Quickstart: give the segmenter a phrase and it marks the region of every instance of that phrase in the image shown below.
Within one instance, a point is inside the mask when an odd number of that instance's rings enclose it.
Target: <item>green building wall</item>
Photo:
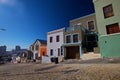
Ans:
[[[107,58],[116,57],[120,57],[120,33],[112,34],[109,35],[107,34],[106,25],[108,25],[112,24],[117,23],[119,24],[119,28],[120,28],[120,0],[93,0],[94,5],[95,9],[97,24],[98,30],[99,36],[100,34],[99,39],[100,49],[101,57],[109,57]],[[104,18],[103,7],[107,6],[108,5],[109,5],[112,4],[114,15],[114,16],[108,18]]]
[[[120,0],[94,0],[94,4],[96,16],[98,31],[98,32],[100,35],[104,35],[107,34],[106,29],[106,25],[114,24],[115,23],[119,23],[119,28],[120,26]],[[104,7],[110,4],[111,4],[112,4],[114,13],[114,16],[110,17],[105,19],[104,16],[103,11],[103,7]]]
[[[120,33],[116,34],[108,35],[105,36],[103,35],[99,37],[100,47],[101,56],[104,57],[112,58],[113,57],[120,57]]]

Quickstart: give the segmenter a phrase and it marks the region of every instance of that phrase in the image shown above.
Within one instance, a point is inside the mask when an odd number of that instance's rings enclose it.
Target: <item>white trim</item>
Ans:
[[[98,0],[93,0],[93,2],[94,2]]]
[[[94,13],[84,16],[77,18],[74,19],[69,21],[70,22],[74,21],[85,18],[96,14]]]
[[[96,29],[95,19],[94,21],[94,19],[91,19],[87,21],[87,29],[89,30],[88,26],[88,22],[93,21],[94,23],[94,29],[90,30],[93,31],[97,30]]]
[[[112,34],[108,34],[100,35],[100,37],[102,37],[107,36],[105,37],[109,36],[120,35],[120,33],[116,33]]]

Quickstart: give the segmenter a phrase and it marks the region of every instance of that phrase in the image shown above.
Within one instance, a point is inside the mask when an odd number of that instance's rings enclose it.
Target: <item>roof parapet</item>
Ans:
[[[94,2],[98,0],[93,0],[93,2]]]

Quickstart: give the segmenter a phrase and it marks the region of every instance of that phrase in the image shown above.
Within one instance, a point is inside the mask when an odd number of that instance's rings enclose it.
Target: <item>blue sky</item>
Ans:
[[[64,27],[68,27],[69,25],[69,20],[70,20],[86,15],[94,12],[94,8],[93,5],[92,0],[0,0],[0,28],[5,28],[8,30],[4,32],[2,31],[0,31],[0,45],[6,45],[8,50],[14,49],[16,45],[20,45],[22,49],[23,48],[29,48],[30,45],[37,39],[42,39],[46,40],[47,36],[47,32]]]

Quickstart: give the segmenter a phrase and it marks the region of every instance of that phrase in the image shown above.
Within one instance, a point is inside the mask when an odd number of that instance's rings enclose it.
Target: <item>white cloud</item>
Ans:
[[[0,0],[0,4],[5,5],[13,6],[14,5],[17,3],[16,0]]]
[[[11,10],[12,11],[17,12],[14,14],[23,14],[24,12],[24,5],[22,4],[23,3],[18,0],[0,0],[0,13],[2,9],[3,15],[5,10],[5,12],[6,12],[10,11],[10,10],[7,9],[11,9]],[[3,7],[2,8],[2,6],[3,6]]]

